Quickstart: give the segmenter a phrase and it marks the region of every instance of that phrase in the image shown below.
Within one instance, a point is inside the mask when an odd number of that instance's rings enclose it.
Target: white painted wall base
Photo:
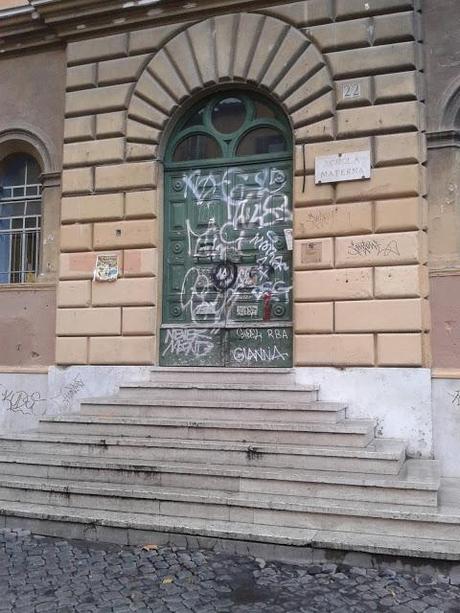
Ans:
[[[431,373],[430,369],[410,368],[354,368],[304,367],[296,369],[296,378],[298,383],[320,385],[320,400],[346,402],[349,406],[347,416],[351,418],[374,418],[377,422],[377,435],[382,437],[404,439],[408,446],[408,456],[432,458],[433,448],[431,400]]]
[[[35,427],[42,415],[48,414],[49,409],[48,396],[48,377],[46,373],[22,373],[0,372],[0,432],[22,431]]]
[[[433,379],[432,385],[433,426],[434,444],[434,454],[441,464],[442,475],[446,477],[451,477],[460,478],[460,379]]]
[[[59,414],[78,410],[80,399],[102,396],[109,396],[117,392],[120,384],[137,381],[145,381],[150,378],[151,366],[71,366],[67,367],[50,367],[48,376],[49,392],[50,397],[58,398],[58,406]]]
[[[116,393],[120,384],[126,382],[148,380],[151,368],[147,366],[143,367],[131,366],[72,366],[70,367],[50,367],[48,374],[0,372],[0,432],[17,432],[35,428],[43,415],[59,415],[79,410],[80,399],[84,398],[110,395]]]
[[[377,435],[406,440],[409,456],[416,457],[434,457],[440,461],[443,476],[460,477],[460,392],[460,380],[437,379],[432,382],[430,369],[406,368],[351,368],[345,369],[314,367],[296,368],[296,378],[299,383],[320,385],[320,400],[345,402],[349,405],[348,418],[373,418],[378,422]],[[108,396],[116,392],[121,383],[148,380],[151,375],[151,366],[72,366],[68,367],[51,367],[48,374],[20,373],[0,373],[0,432],[22,431],[36,427],[41,415],[57,415],[77,411],[82,398]]]

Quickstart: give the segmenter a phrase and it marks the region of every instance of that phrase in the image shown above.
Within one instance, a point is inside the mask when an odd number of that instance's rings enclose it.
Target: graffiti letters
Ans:
[[[40,392],[27,392],[23,390],[11,390],[0,383],[0,402],[4,404],[6,410],[15,413],[20,413],[26,415],[33,415],[38,414],[43,415],[46,410],[46,399],[42,398]]]
[[[67,410],[71,408],[73,399],[77,395],[79,391],[85,388],[85,384],[79,376],[76,376],[71,382],[65,385],[61,388],[60,393],[55,400],[57,399],[61,405]]]
[[[332,223],[337,213],[337,208],[332,210],[322,211],[311,211],[306,214],[306,221],[302,223],[302,227],[307,231],[309,230],[308,225],[312,226],[316,229],[322,229],[326,225]]]
[[[3,405],[6,410],[10,412],[26,415],[44,416],[48,408],[52,405],[59,410],[70,410],[72,406],[72,402],[74,398],[85,386],[83,381],[78,375],[69,383],[64,385],[56,396],[49,398],[42,397],[39,391],[28,392],[23,390],[15,390],[0,384],[0,406]]]
[[[238,338],[242,340],[251,340],[262,341],[263,337],[261,328],[239,328],[236,332]]]
[[[284,170],[267,166],[254,173],[236,167],[225,171],[211,171],[195,170],[182,176],[183,197],[192,201],[198,212],[192,219],[185,219],[185,226],[188,256],[193,259],[193,264],[185,271],[180,292],[180,305],[182,312],[187,312],[193,322],[204,321],[222,322],[232,311],[233,305],[245,301],[261,301],[270,296],[269,309],[276,302],[288,302],[291,288],[282,278],[290,270],[289,255],[286,249],[284,233],[275,231],[276,226],[285,225],[291,222],[292,218],[287,191],[288,176]],[[220,261],[236,267],[235,282],[225,284],[224,292],[217,281],[214,268]],[[259,312],[257,306],[245,307],[248,317],[256,318]],[[240,263],[242,256],[247,258],[254,263],[249,266]],[[245,316],[241,308],[237,313],[241,317]]]
[[[283,223],[291,220],[292,216],[288,204],[288,197],[285,193],[287,184],[287,175],[283,170],[272,168],[264,168],[253,175],[237,169],[229,170],[222,173],[207,173],[200,170],[195,170],[188,174],[183,174],[184,192],[184,198],[192,197],[198,207],[205,206],[210,207],[211,203],[217,201],[226,203],[226,213],[227,221],[232,223],[235,229],[244,226],[264,227],[279,222]]]
[[[400,254],[398,244],[395,240],[383,243],[376,240],[362,240],[358,241],[351,241],[351,242],[348,248],[348,255],[353,256],[365,256],[373,254],[386,257],[394,255],[399,256]]]
[[[287,352],[281,352],[276,345],[271,347],[261,348],[256,348],[243,346],[237,347],[232,350],[233,358],[237,363],[248,362],[270,362],[278,360],[286,361],[289,355]]]
[[[283,256],[279,254],[277,248],[279,241],[278,235],[272,231],[268,231],[264,236],[258,233],[249,241],[251,245],[253,245],[258,248],[260,255],[257,259],[258,263],[272,267],[275,270],[281,270],[288,271],[290,266],[284,261]]]
[[[258,311],[257,306],[255,305],[237,305],[236,311],[238,316],[247,317],[257,317]]]
[[[213,330],[208,331],[201,329],[168,329],[166,333],[163,354],[163,356],[169,353],[179,356],[181,355],[185,356],[202,357],[207,355],[214,349],[214,341],[213,336],[216,332]]]

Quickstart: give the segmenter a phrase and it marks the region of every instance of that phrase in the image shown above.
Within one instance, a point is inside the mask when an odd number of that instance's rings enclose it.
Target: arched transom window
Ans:
[[[192,164],[199,160],[206,162],[230,159],[239,164],[252,160],[256,155],[258,159],[291,152],[291,143],[287,141],[290,129],[286,118],[267,99],[242,93],[232,94],[221,94],[209,98],[193,109],[178,126],[173,139],[168,148],[166,162],[172,164]]]
[[[39,267],[41,216],[41,192],[42,188],[40,179],[41,171],[37,161],[30,155],[19,153],[14,153],[3,159],[0,163],[0,283],[21,283],[34,282],[38,273]]]

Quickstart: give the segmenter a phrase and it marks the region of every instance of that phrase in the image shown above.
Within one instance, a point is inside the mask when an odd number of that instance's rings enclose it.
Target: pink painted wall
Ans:
[[[36,366],[53,364],[55,348],[55,289],[47,289],[37,290],[12,290],[0,291],[0,364],[7,366]]]
[[[432,355],[434,368],[458,369],[460,365],[460,275],[452,275],[448,276],[435,276],[431,278],[431,305],[432,327]]]

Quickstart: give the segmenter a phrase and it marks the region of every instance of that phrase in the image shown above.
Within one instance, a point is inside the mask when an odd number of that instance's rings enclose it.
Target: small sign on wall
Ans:
[[[317,156],[315,159],[315,184],[330,183],[337,182],[369,179],[371,175],[370,154],[370,150],[365,151],[360,151],[327,156]]]
[[[95,269],[94,272],[94,281],[105,282],[113,282],[117,280],[119,272],[118,261],[118,255],[101,255],[103,254],[97,256]]]
[[[361,86],[359,82],[348,82],[342,85],[342,99],[350,99],[357,98],[361,97]]]
[[[322,259],[322,241],[308,241],[310,242],[301,243],[301,263],[304,264],[320,263]]]

